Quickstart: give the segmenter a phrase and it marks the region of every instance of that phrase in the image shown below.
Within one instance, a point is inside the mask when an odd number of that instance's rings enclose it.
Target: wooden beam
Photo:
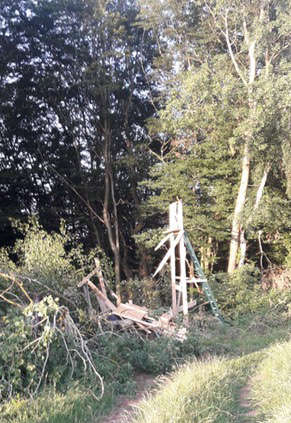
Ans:
[[[187,281],[187,283],[202,283],[207,282],[207,279],[197,278],[188,278]]]
[[[155,323],[150,323],[146,321],[133,317],[130,317],[129,319],[144,326],[155,329],[157,329],[159,328],[158,323],[158,321],[155,321]],[[115,314],[122,318],[127,318],[127,317],[122,315],[121,313],[115,312],[113,313]]]
[[[107,296],[106,292],[105,283],[103,276],[103,274],[101,270],[101,267],[100,262],[98,258],[95,258],[94,262],[95,260],[96,273],[98,277],[101,288],[101,290],[103,293],[103,294]]]
[[[170,252],[171,250],[170,257],[171,274],[172,302],[172,308],[174,316],[176,316],[177,312],[177,301],[176,292],[177,288],[176,281],[176,265],[175,248],[173,248],[174,240],[174,234],[170,234]]]
[[[87,283],[90,288],[94,291],[96,295],[102,299],[106,305],[110,310],[115,311],[117,307],[112,303],[104,293],[100,290],[89,280],[88,279]]]
[[[181,239],[183,236],[184,231],[180,231],[177,237],[168,251],[161,262],[160,263],[153,276],[153,277],[157,275],[161,270],[164,266],[170,257],[172,253],[173,249],[174,250],[181,240]]]
[[[171,234],[169,234],[161,240],[159,244],[155,247],[155,251],[157,251],[163,244],[169,240]]]
[[[79,288],[86,284],[91,279],[89,278],[93,277],[97,272],[95,268],[94,270],[90,272],[87,276],[83,278],[81,282],[78,283],[77,287],[79,287]]]
[[[181,281],[180,283],[182,295],[182,302],[183,308],[184,320],[187,325],[188,321],[188,307],[187,292],[186,271],[186,250],[184,242],[184,237],[180,240],[179,244],[180,264],[180,273]]]
[[[169,229],[163,232],[164,234],[168,234],[168,235],[173,233],[175,234],[179,232],[180,232],[181,229],[180,228],[177,228],[173,229]]]
[[[169,205],[169,230],[171,231],[175,231],[176,229],[183,230],[183,209],[182,202],[183,201],[179,200]]]
[[[104,313],[108,312],[110,309],[105,303],[103,299],[100,298],[100,296],[97,296],[99,295],[95,293],[95,296],[100,308],[101,312]]]
[[[150,331],[147,327],[140,323],[135,322],[138,327],[142,330],[146,332],[147,334],[151,334],[152,333],[151,330]]]

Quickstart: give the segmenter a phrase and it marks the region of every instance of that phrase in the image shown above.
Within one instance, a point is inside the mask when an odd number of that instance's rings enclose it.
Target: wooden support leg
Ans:
[[[186,249],[184,243],[184,239],[183,236],[179,244],[180,262],[180,284],[182,291],[182,300],[184,319],[184,323],[188,325],[188,310],[187,291],[186,270]]]
[[[171,274],[172,295],[172,307],[173,316],[174,318],[177,314],[177,309],[176,290],[176,265],[175,260],[176,262],[175,255],[174,240],[175,238],[173,232],[170,236],[170,246],[171,254],[170,258]]]

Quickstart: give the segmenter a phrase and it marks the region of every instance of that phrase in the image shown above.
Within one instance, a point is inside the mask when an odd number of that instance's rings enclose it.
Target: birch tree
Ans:
[[[157,121],[152,122],[153,133],[165,133],[176,146],[183,147],[187,138],[191,145],[187,153],[197,154],[200,143],[211,142],[218,149],[228,143],[230,156],[225,158],[230,163],[230,157],[237,158],[239,163],[237,181],[232,188],[233,196],[233,205],[229,218],[230,223],[229,234],[228,272],[232,272],[245,261],[247,246],[245,234],[262,203],[265,188],[270,174],[278,166],[282,166],[284,155],[286,163],[286,143],[288,146],[288,124],[286,118],[288,111],[288,92],[290,88],[290,47],[288,43],[290,32],[290,1],[261,1],[223,0],[217,1],[205,0],[194,2],[185,0],[180,2],[176,12],[172,1],[158,3],[165,16],[163,23],[159,20],[158,27],[162,34],[161,39],[165,47],[163,53],[168,58],[167,44],[175,59],[172,62],[172,78],[168,78],[169,82],[165,109],[160,112]],[[150,8],[145,6],[144,13],[150,21]],[[225,185],[229,184],[227,173],[225,173]],[[223,197],[216,196],[218,202],[224,202]],[[219,172],[219,162],[217,158],[217,172]],[[209,194],[214,195],[209,185]],[[183,22],[179,21],[183,14]]]
[[[240,266],[244,263],[246,245],[244,238],[244,226],[242,218],[247,197],[250,178],[251,166],[257,155],[263,152],[265,156],[261,180],[258,184],[258,188],[254,207],[254,211],[258,208],[260,203],[270,167],[270,151],[275,152],[276,148],[280,149],[280,145],[272,146],[267,137],[266,130],[268,126],[268,119],[273,120],[275,110],[278,118],[281,111],[270,109],[277,106],[276,101],[280,92],[280,83],[288,87],[286,78],[286,55],[288,51],[288,36],[290,28],[288,21],[289,2],[278,2],[264,1],[244,2],[240,1],[232,2],[223,1],[215,3],[205,2],[205,6],[209,13],[212,24],[225,40],[227,47],[227,52],[242,88],[242,94],[245,98],[247,112],[240,132],[241,144],[241,174],[239,187],[236,198],[232,222],[228,267],[228,272],[232,274],[237,264],[239,247],[241,246]],[[259,139],[261,130],[265,132],[263,140]],[[249,216],[248,221],[252,218]]]

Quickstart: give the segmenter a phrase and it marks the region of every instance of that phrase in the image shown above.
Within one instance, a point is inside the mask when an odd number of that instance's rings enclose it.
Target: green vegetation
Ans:
[[[290,322],[287,315],[273,312],[272,316],[252,316],[231,327],[221,325],[206,314],[193,316],[191,335],[184,343],[167,339],[149,340],[113,333],[109,336],[99,336],[95,363],[98,370],[105,380],[105,392],[101,401],[94,398],[94,392],[98,395],[95,382],[90,384],[83,378],[45,388],[33,399],[27,399],[22,395],[18,395],[1,406],[2,421],[6,423],[32,423],[96,422],[114,406],[116,395],[125,393],[130,396],[135,390],[133,375],[135,371],[157,374],[174,371],[171,375],[162,378],[156,394],[141,405],[141,411],[135,421],[139,423],[178,422],[248,422],[252,421],[279,422],[283,412],[287,416],[290,394],[290,366],[291,342],[283,342],[290,336]],[[251,407],[263,418],[278,418],[278,420],[248,420],[243,415],[248,411],[240,403],[240,390],[251,382]],[[61,368],[55,363],[55,370]],[[278,344],[268,349],[268,345]],[[188,364],[181,364],[186,360]]]
[[[144,406],[140,419],[151,419],[154,407],[160,422],[169,419],[165,403],[172,402],[176,421],[222,422],[247,420],[239,401],[239,390],[250,381],[251,395],[260,421],[281,423],[289,419],[290,386],[285,376],[290,374],[288,333],[291,310],[291,261],[290,212],[291,208],[290,63],[291,0],[27,0],[1,0],[0,15],[0,415],[1,423],[94,423],[111,409],[117,396],[135,392],[135,373],[168,374],[166,386]],[[171,307],[170,271],[165,266],[157,279],[151,277],[164,252],[153,250],[164,235],[169,202],[183,200],[185,227],[227,323],[224,327],[210,316],[209,307],[197,286],[188,290],[197,303],[191,317],[187,338],[182,342],[169,337],[152,337],[133,328],[123,331],[115,317],[101,313],[102,306],[86,285],[79,289],[77,285],[92,269],[94,259],[98,258],[112,301],[116,297],[152,309],[153,316],[159,316]],[[177,318],[177,327],[183,326],[182,319]],[[94,275],[90,282],[99,283]]]
[[[286,423],[290,421],[291,417],[291,341],[287,342],[275,345],[269,349],[265,355],[264,359],[259,365],[255,375],[252,381],[252,388],[251,392],[254,403],[258,409],[265,417],[265,423]]]
[[[162,253],[151,250],[166,224],[166,211],[169,203],[178,197],[184,201],[185,225],[205,271],[225,272],[231,255],[231,271],[245,263],[265,268],[272,264],[287,266],[290,260],[290,238],[289,234],[291,181],[290,176],[290,64],[288,47],[290,30],[290,0],[245,3],[241,0],[180,0],[91,0],[22,0],[2,0],[0,14],[0,93],[1,97],[0,190],[0,246],[13,246],[22,236],[12,223],[13,218],[25,223],[35,214],[46,231],[59,231],[61,220],[73,239],[87,252],[98,247],[112,260],[118,291],[122,281],[148,278]]]
[[[137,371],[155,375],[168,374],[178,368],[166,386],[144,410],[144,421],[155,421],[153,415],[148,410],[158,408],[155,413],[161,421],[167,421],[168,408],[163,412],[163,404],[172,403],[183,422],[190,416],[198,421],[222,421],[228,414],[232,422],[242,413],[238,401],[239,390],[248,380],[256,365],[265,355],[262,350],[273,343],[286,340],[290,326],[290,289],[279,290],[272,287],[272,280],[262,289],[260,271],[252,265],[247,265],[230,275],[219,273],[210,280],[224,315],[231,324],[222,325],[198,302],[199,312],[193,313],[187,337],[183,342],[165,337],[151,339],[136,333],[123,333],[113,328],[106,319],[100,320],[95,312],[91,317],[87,298],[76,288],[76,284],[89,269],[91,257],[97,254],[101,261],[108,281],[113,277],[112,266],[101,249],[84,256],[82,249],[74,246],[66,232],[62,228],[62,236],[54,233],[48,234],[35,220],[21,229],[22,237],[13,250],[1,249],[1,269],[6,271],[0,277],[2,305],[0,327],[0,362],[1,418],[4,423],[30,423],[95,422],[110,411],[118,395],[123,394],[132,395],[135,390],[134,376]],[[142,281],[135,279],[121,286],[125,298],[130,296],[138,303],[155,307],[157,313],[162,312],[168,304],[167,293],[168,282],[166,276],[155,287],[149,278]],[[288,281],[288,272],[280,274]],[[180,403],[174,401],[177,391]],[[92,304],[97,308],[92,296]],[[191,363],[181,368],[185,362]]]
[[[140,416],[136,418],[135,423],[167,423],[171,422],[192,423],[208,423],[213,422],[217,423],[232,422],[237,422],[242,411],[238,404],[239,389],[245,384],[253,366],[260,360],[262,354],[253,355],[239,359],[227,360],[225,359],[213,358],[208,361],[195,362],[183,368],[173,375],[171,379],[166,381],[165,386],[160,389],[157,394],[152,397],[141,405]]]
[[[89,389],[84,386],[75,383],[68,389],[66,393],[56,392],[54,389],[46,390],[36,399],[28,399],[17,397],[2,406],[1,407],[1,421],[6,423],[43,423],[88,422],[92,423],[96,421],[99,416],[105,413],[112,407],[113,400],[111,392],[105,394],[101,402],[96,400]]]
[[[290,422],[290,399],[291,393],[290,376],[291,342],[282,342],[290,337],[290,323],[272,329],[261,317],[261,326],[257,322],[249,322],[248,326],[220,330],[208,331],[205,339],[201,338],[201,343],[207,352],[205,359],[193,361],[180,369],[169,377],[161,381],[160,385],[154,393],[140,405],[134,423],[188,423],[259,422],[269,423]],[[246,407],[242,394],[244,387],[248,387],[248,406]],[[268,348],[277,341],[281,342]],[[229,358],[232,356],[241,356],[238,358]],[[255,412],[251,415],[247,415],[250,411]]]

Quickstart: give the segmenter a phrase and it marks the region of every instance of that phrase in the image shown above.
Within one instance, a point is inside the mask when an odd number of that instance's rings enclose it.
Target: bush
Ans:
[[[99,248],[91,250],[85,254],[81,246],[76,246],[70,238],[62,224],[59,233],[48,233],[41,227],[36,219],[31,218],[27,224],[14,223],[23,238],[17,241],[13,250],[0,249],[0,272],[18,275],[26,291],[35,302],[50,294],[59,298],[61,303],[69,306],[71,310],[80,315],[87,307],[82,290],[77,288],[77,283],[92,270],[95,256],[99,258],[105,278],[110,282],[114,279],[112,264],[103,251]],[[22,305],[27,299],[15,284],[11,288],[8,297],[16,299]],[[9,285],[6,279],[0,277],[0,290],[5,290]],[[95,297],[93,295],[92,304],[97,306]],[[6,313],[8,303],[4,303]]]
[[[39,389],[47,385],[57,386],[64,383],[68,380],[84,378],[90,380],[93,375],[96,385],[96,376],[99,377],[97,370],[93,366],[90,352],[79,330],[71,318],[67,308],[59,305],[58,301],[49,296],[37,303],[33,303],[21,309],[14,309],[2,319],[0,330],[0,385],[1,399],[8,399],[17,394],[31,396],[37,393]]]
[[[47,348],[55,341],[55,333],[49,325],[42,326],[36,323],[48,317],[58,309],[58,305],[54,302],[52,298],[46,298],[32,311],[31,307],[24,308],[23,310],[15,309],[6,315],[2,320],[0,338],[0,376],[1,381],[0,390],[2,399],[8,398],[18,393],[24,393],[29,394],[38,389],[38,384],[41,383],[41,374],[46,355]]]
[[[149,308],[154,310],[163,306],[169,307],[171,299],[171,284],[168,278],[165,275],[156,279],[150,278],[146,278],[140,279],[136,278],[125,281],[122,284],[122,298],[125,300],[132,300],[134,304],[145,306]]]
[[[104,357],[111,367],[108,376],[112,375],[119,376],[128,367],[130,372],[139,371],[155,374],[162,374],[168,372],[180,362],[184,361],[188,356],[194,356],[199,354],[199,348],[197,339],[194,335],[190,333],[184,343],[173,338],[162,337],[151,339],[144,339],[136,335],[125,334],[121,336],[111,335],[98,336],[98,361]],[[99,365],[97,364],[98,369],[100,369]],[[100,370],[103,376],[104,373]]]
[[[288,312],[288,304],[290,304],[291,296],[290,291],[284,291],[280,292],[274,289],[266,290],[262,289],[261,278],[261,273],[258,268],[252,265],[246,265],[229,275],[224,273],[216,274],[213,278],[211,282],[218,304],[223,314],[231,318],[237,318],[252,313],[265,313],[273,307],[280,307],[282,312]]]

